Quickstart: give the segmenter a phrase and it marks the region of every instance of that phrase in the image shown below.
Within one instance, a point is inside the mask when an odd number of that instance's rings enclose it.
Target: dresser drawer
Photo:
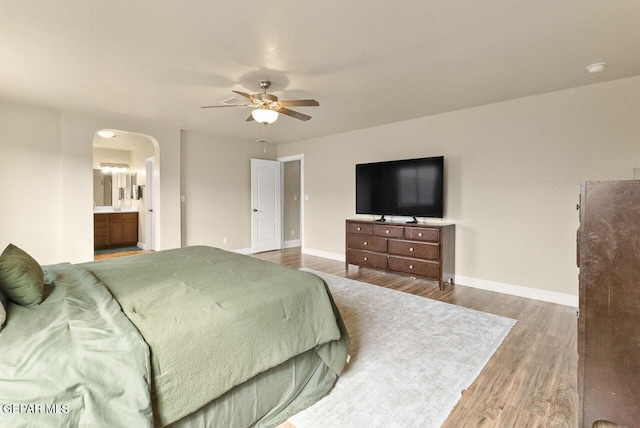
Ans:
[[[372,251],[377,252],[387,252],[387,239],[370,236],[359,235],[355,234],[352,234],[347,236],[347,245],[349,249],[356,249]]]
[[[439,289],[443,290],[445,282],[452,284],[455,273],[455,255],[454,251],[455,235],[455,225],[451,224],[408,223],[372,221],[360,219],[346,220],[345,270],[348,270],[350,265],[358,265],[414,276],[418,278],[438,281]]]
[[[108,214],[94,214],[94,227],[97,228],[108,228]]]
[[[379,224],[373,225],[373,234],[376,236],[386,237],[393,238],[403,238],[403,233],[404,227],[400,226],[391,226]]]
[[[433,243],[426,243],[396,240],[389,240],[388,245],[388,250],[389,254],[429,260],[438,261],[440,257],[440,248],[439,244]]]
[[[133,221],[133,220],[137,221],[138,219],[138,212],[127,212],[123,213],[122,212],[118,213],[113,213],[109,215],[125,220],[123,221]]]
[[[350,234],[359,234],[372,235],[373,231],[373,225],[371,224],[359,223],[354,223],[348,222],[347,225],[347,233]]]
[[[439,242],[439,229],[430,228],[410,227],[405,228],[405,239],[421,241],[432,242]]]
[[[440,264],[436,262],[425,261],[413,259],[394,256],[389,256],[388,261],[388,269],[399,272],[407,273],[420,276],[438,279],[440,278],[440,272],[439,268]]]
[[[371,253],[367,251],[348,249],[348,263],[361,266],[376,268],[381,269],[387,269],[387,258],[386,254]]]
[[[103,246],[109,244],[109,231],[108,214],[94,214],[94,246]]]

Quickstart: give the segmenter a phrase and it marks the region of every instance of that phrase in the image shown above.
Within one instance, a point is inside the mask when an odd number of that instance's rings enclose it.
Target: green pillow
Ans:
[[[4,295],[0,291],[0,329],[1,331],[3,325],[6,320],[6,310],[4,305],[6,304],[6,299]]]
[[[27,253],[10,243],[0,256],[0,290],[7,298],[20,305],[35,305],[41,303],[44,297],[44,275],[41,266]]]
[[[3,326],[6,319],[6,311],[4,305],[2,301],[0,301],[0,329],[1,331]]]

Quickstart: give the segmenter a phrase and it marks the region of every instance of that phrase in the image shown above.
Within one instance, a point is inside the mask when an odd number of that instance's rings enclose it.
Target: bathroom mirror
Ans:
[[[95,206],[109,206],[113,205],[112,198],[113,189],[112,184],[112,176],[109,174],[103,174],[100,169],[93,169],[93,198]]]
[[[127,173],[126,176],[126,199],[138,199],[137,173]]]

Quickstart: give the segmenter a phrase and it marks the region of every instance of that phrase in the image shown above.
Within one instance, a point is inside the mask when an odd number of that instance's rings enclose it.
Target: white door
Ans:
[[[155,224],[154,201],[153,194],[154,196],[154,177],[155,157],[146,158],[146,165],[145,163],[146,173],[145,190],[146,194],[142,197],[146,198],[146,243],[146,250],[155,250]]]
[[[282,249],[281,218],[281,169],[280,162],[267,160],[251,159],[251,192],[252,246],[253,253],[278,249]]]

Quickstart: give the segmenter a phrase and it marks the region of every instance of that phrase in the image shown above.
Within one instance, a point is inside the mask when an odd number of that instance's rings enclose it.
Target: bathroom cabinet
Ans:
[[[118,212],[114,213],[94,213],[94,249],[114,248],[132,246],[136,246],[138,239],[138,212]]]

